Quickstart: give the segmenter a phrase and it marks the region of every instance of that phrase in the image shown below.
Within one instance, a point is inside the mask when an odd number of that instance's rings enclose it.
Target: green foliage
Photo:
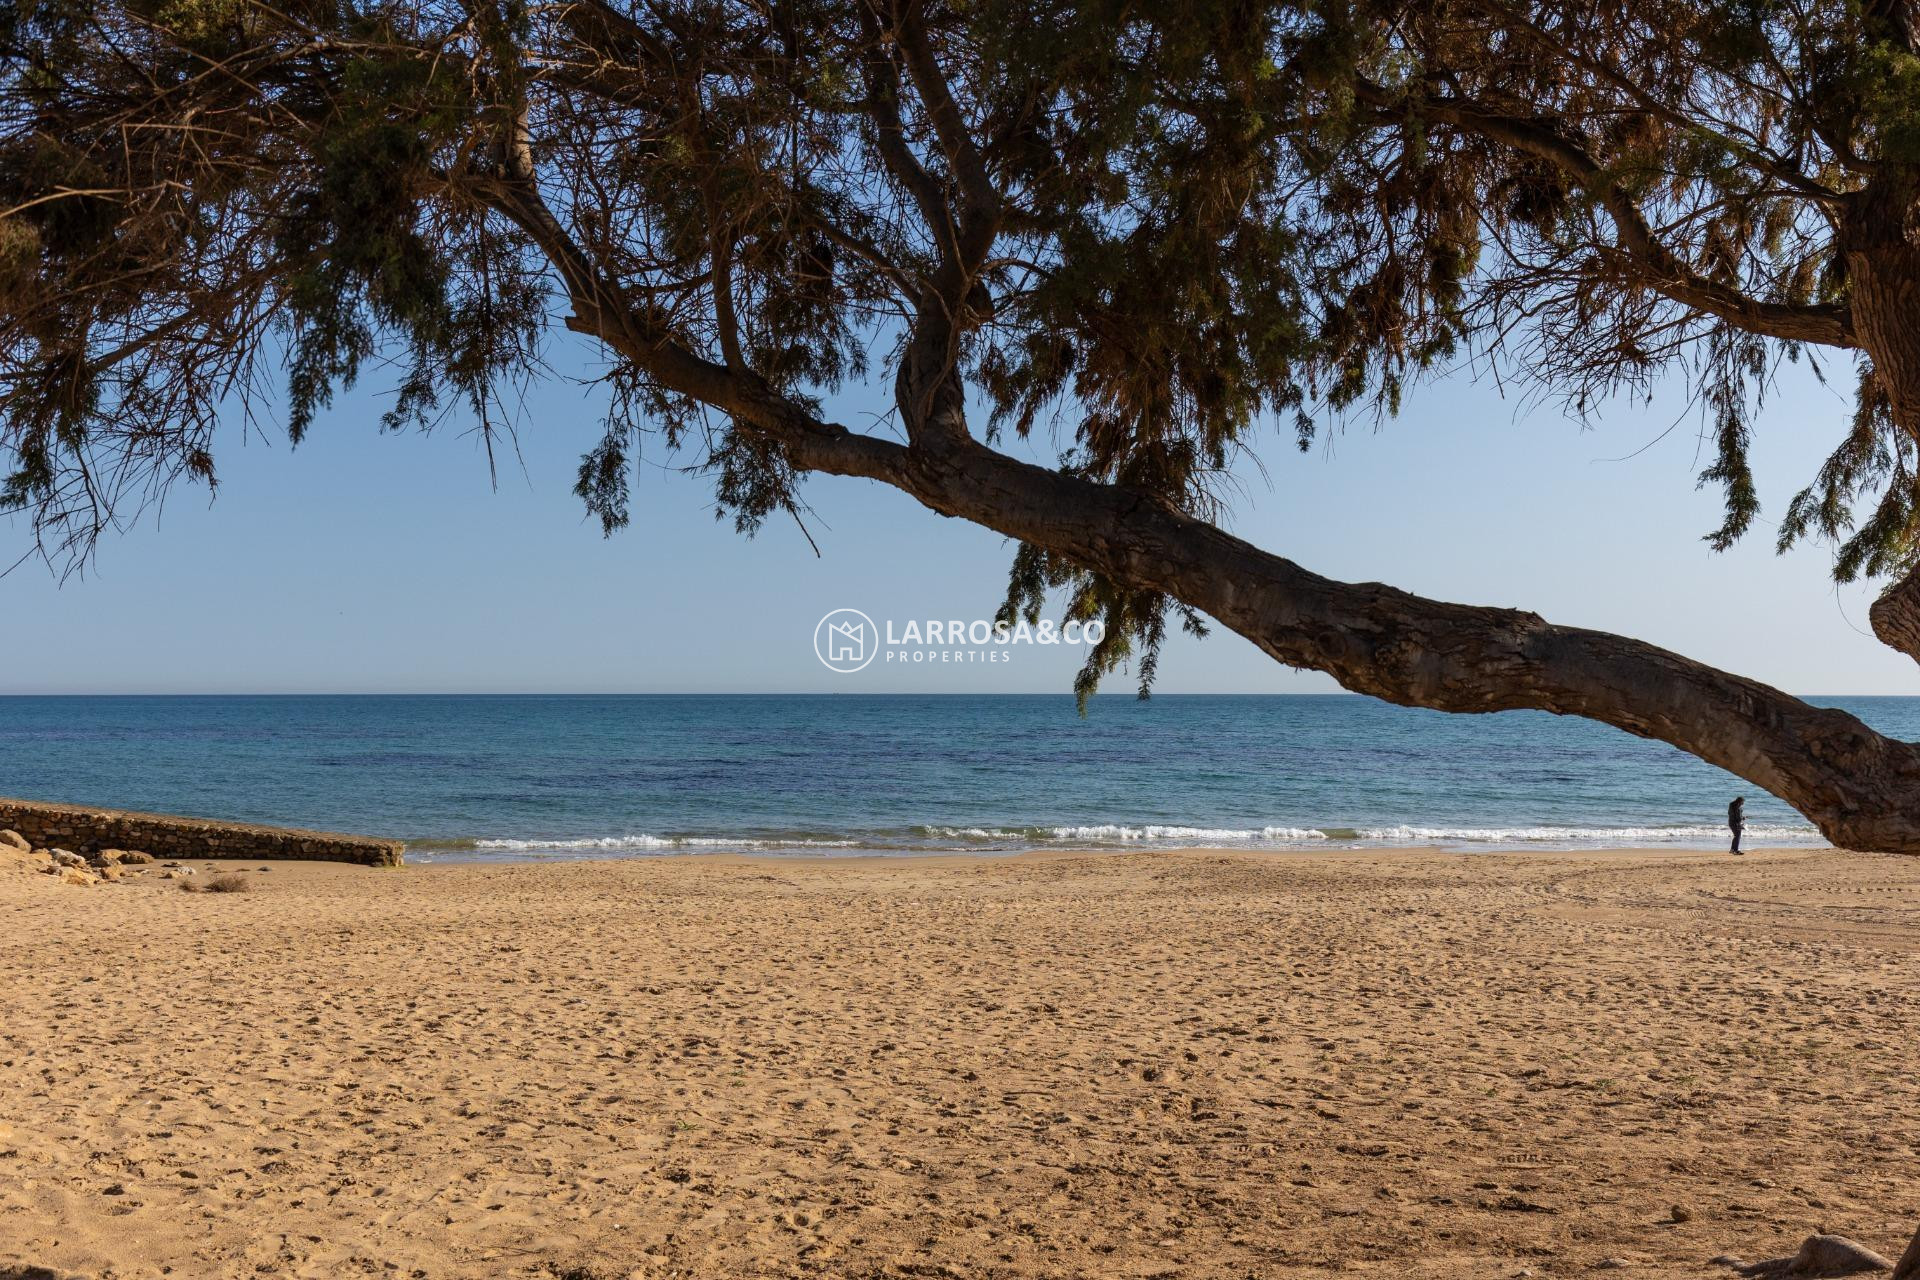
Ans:
[[[1677,372],[1694,391],[1714,450],[1701,479],[1727,495],[1717,548],[1747,533],[1760,511],[1749,461],[1753,416],[1777,366],[1809,340],[1848,344],[1862,193],[1920,192],[1920,61],[1897,28],[1850,0],[1494,4],[1492,0],[1184,0],[1145,7],[1113,0],[805,0],[773,7],[708,0],[356,4],[330,0],[17,0],[0,9],[0,503],[28,511],[43,541],[73,553],[179,477],[212,483],[215,425],[273,414],[296,442],[373,360],[398,367],[388,430],[470,417],[489,440],[514,429],[513,388],[535,375],[553,321],[599,336],[607,362],[605,423],[581,460],[575,491],[606,534],[630,521],[630,471],[652,438],[711,481],[719,514],[747,533],[802,506],[799,462],[768,421],[817,419],[829,396],[868,384],[903,436],[922,438],[927,403],[983,406],[980,434],[1054,452],[1067,472],[1206,519],[1219,513],[1221,480],[1269,426],[1300,449],[1354,415],[1398,413],[1419,381],[1468,363],[1560,393],[1579,411]],[[1782,524],[1780,539],[1831,538],[1841,577],[1899,571],[1914,562],[1917,423],[1901,421],[1869,365],[1852,429]],[[1008,616],[1061,599],[1070,616],[1107,623],[1078,688],[1131,663],[1145,690],[1175,604],[1022,548],[1009,583]]]
[[[1878,44],[1866,50],[1847,78],[1849,90],[1858,97],[1861,128],[1869,133],[1880,162],[1920,166],[1920,58],[1912,51],[1889,44]]]
[[[1794,497],[1780,525],[1777,546],[1783,552],[1812,531],[1838,543],[1834,576],[1841,582],[1852,581],[1862,574],[1879,575],[1909,570],[1917,560],[1915,490],[1920,452],[1911,435],[1894,424],[1887,396],[1868,366],[1860,369],[1856,410],[1850,431],[1823,465],[1814,482]],[[1854,511],[1862,501],[1873,499],[1868,519],[1856,529]]]
[[[337,68],[341,94],[306,137],[315,164],[306,183],[285,195],[273,248],[285,281],[285,308],[280,319],[289,336],[289,438],[298,443],[338,386],[350,386],[383,333],[403,335],[414,350],[413,368],[388,419],[389,426],[425,417],[441,379],[477,358],[484,362],[487,337],[461,328],[460,320],[483,327],[488,316],[459,316],[450,294],[460,241],[443,239],[422,225],[427,214],[421,196],[432,180],[433,155],[452,141],[454,129],[471,108],[453,71],[393,42],[394,33],[374,24],[355,24],[373,44],[374,56],[349,56]],[[539,296],[522,288],[518,297],[488,296],[483,306],[510,316]]]
[[[1195,611],[1159,592],[1128,590],[1087,572],[1063,557],[1023,543],[1016,550],[1005,598],[997,612],[995,622],[1010,627],[1021,621],[1038,623],[1051,591],[1063,589],[1069,592],[1063,622],[1102,622],[1101,639],[1090,650],[1074,682],[1077,704],[1083,716],[1102,679],[1137,657],[1137,688],[1140,699],[1148,698],[1155,678],[1169,611],[1177,614],[1185,631],[1199,638],[1209,634],[1204,620]]]
[[[1714,461],[1700,474],[1700,485],[1719,484],[1726,495],[1726,515],[1721,527],[1705,538],[1716,551],[1724,551],[1748,531],[1761,506],[1747,455],[1752,438],[1748,420],[1749,384],[1762,381],[1767,373],[1765,343],[1751,336],[1721,325],[1708,339],[1709,370],[1703,375],[1702,393],[1713,431]]]

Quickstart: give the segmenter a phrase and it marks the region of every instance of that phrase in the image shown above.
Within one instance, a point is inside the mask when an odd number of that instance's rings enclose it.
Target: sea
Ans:
[[[401,837],[413,862],[662,856],[733,850],[801,857],[1209,845],[1284,852],[1411,845],[1453,850],[1722,845],[1727,802],[1746,795],[1748,846],[1822,846],[1818,831],[1779,799],[1673,748],[1590,722],[1532,712],[1459,715],[1403,708],[1356,696],[1096,696],[1082,716],[1071,696],[693,695],[0,697],[0,795]],[[1920,739],[1920,698],[1820,698],[1899,738]]]

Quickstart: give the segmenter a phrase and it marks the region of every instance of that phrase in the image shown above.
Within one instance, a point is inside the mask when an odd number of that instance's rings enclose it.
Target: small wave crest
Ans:
[[[915,835],[934,840],[989,841],[1030,840],[1040,834],[1040,829],[1024,828],[1005,829],[971,826],[966,827],[950,826],[919,825],[910,829]]]
[[[504,852],[579,851],[653,851],[679,849],[853,848],[859,846],[859,841],[800,838],[731,838],[692,836],[657,836],[643,833],[631,835],[544,839],[520,838],[477,839],[468,843],[470,848]]]
[[[1357,838],[1373,841],[1490,843],[1511,844],[1551,843],[1564,844],[1587,842],[1622,847],[1640,844],[1678,844],[1715,843],[1726,839],[1729,831],[1723,826],[1562,827],[1540,826],[1493,827],[1437,827],[1402,825],[1357,830]],[[1776,841],[1823,842],[1817,830],[1811,826],[1747,825],[1744,836],[1750,841]]]
[[[1048,838],[1059,840],[1075,840],[1132,842],[1195,841],[1201,842],[1314,841],[1329,838],[1322,829],[1279,826],[1266,826],[1258,828],[1224,828],[1150,824],[1135,826],[1119,824],[1100,824],[1089,826],[1061,826],[1047,829]]]

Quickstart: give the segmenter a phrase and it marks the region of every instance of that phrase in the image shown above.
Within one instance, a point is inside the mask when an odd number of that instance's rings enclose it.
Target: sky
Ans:
[[[179,487],[162,510],[104,541],[85,575],[65,580],[33,561],[0,578],[0,694],[311,692],[1065,692],[1083,655],[1076,645],[1016,646],[999,662],[874,661],[854,674],[831,671],[815,656],[814,631],[827,612],[850,607],[901,633],[909,620],[990,618],[1002,594],[1011,547],[997,534],[931,512],[872,481],[814,476],[805,487],[818,554],[792,521],[775,521],[751,540],[714,518],[710,485],[654,446],[635,480],[633,525],[606,540],[570,491],[579,455],[596,441],[601,403],[583,350],[556,352],[561,375],[535,388],[495,485],[478,440],[455,421],[430,434],[381,435],[376,423],[392,379],[374,370],[294,448],[226,427],[216,449],[219,491]],[[1399,417],[1351,425],[1299,454],[1283,430],[1266,432],[1237,474],[1229,529],[1329,577],[1381,581],[1439,599],[1532,609],[1554,622],[1619,631],[1800,694],[1920,694],[1920,667],[1875,642],[1866,627],[1872,586],[1834,587],[1823,546],[1775,557],[1773,522],[1846,428],[1848,375],[1823,386],[1801,368],[1789,369],[1758,421],[1754,456],[1765,512],[1752,537],[1721,555],[1701,540],[1719,521],[1720,495],[1694,483],[1706,459],[1700,423],[1673,386],[1648,403],[1617,401],[1583,426],[1559,407],[1460,374],[1415,390]],[[1333,692],[1329,677],[1284,668],[1218,627],[1208,639],[1170,639],[1155,688],[1162,693]],[[829,404],[841,421],[862,428],[886,408],[886,377]],[[24,519],[0,516],[0,550],[8,563],[29,546]],[[1131,690],[1125,673],[1104,687]]]

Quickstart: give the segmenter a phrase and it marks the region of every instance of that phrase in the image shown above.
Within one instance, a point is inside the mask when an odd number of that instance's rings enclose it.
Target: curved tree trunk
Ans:
[[[1333,581],[1138,494],[1032,467],[969,441],[931,457],[903,449],[879,477],[929,505],[1069,557],[1131,586],[1161,590],[1212,616],[1286,664],[1326,671],[1348,689],[1402,704],[1456,712],[1532,709],[1586,717],[1681,748],[1754,783],[1792,804],[1838,846],[1920,854],[1920,747],[1879,735],[1847,712],[1817,708],[1758,682],[1732,675],[1646,643],[1598,631],[1554,626],[1533,613],[1439,602],[1385,586]]]
[[[1874,634],[1881,642],[1896,650],[1920,661],[1920,567],[1916,567],[1889,585],[1875,600],[1869,609],[1869,621]]]

